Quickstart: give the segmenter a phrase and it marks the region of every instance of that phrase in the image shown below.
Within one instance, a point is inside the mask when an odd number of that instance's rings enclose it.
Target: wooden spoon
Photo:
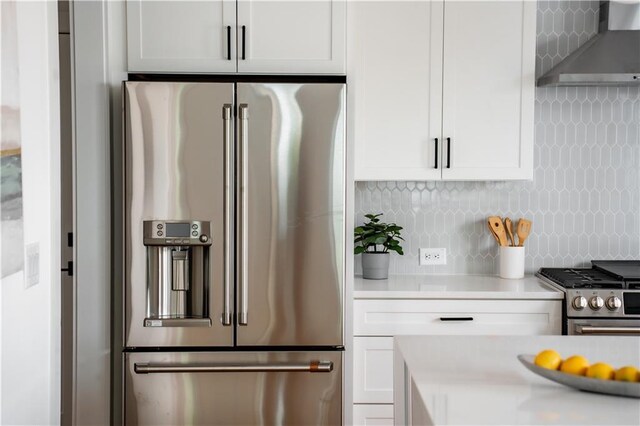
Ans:
[[[518,222],[517,229],[517,233],[519,242],[518,246],[522,247],[524,244],[530,233],[532,222],[524,218],[520,218]]]
[[[512,221],[509,217],[505,217],[504,222],[505,228],[510,241],[510,246],[516,246],[516,245],[512,229],[513,229]]]
[[[499,246],[508,246],[507,234],[501,218],[497,216],[490,216],[488,220],[497,237],[499,241]]]
[[[499,246],[500,244],[500,240],[494,230],[490,220],[487,220],[487,224],[491,234],[495,239],[498,244]]]

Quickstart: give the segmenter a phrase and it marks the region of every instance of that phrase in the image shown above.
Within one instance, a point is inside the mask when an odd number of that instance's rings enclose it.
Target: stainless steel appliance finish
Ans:
[[[640,336],[640,320],[604,320],[600,319],[596,320],[586,319],[568,319],[568,335],[621,335]]]
[[[125,82],[125,248],[124,252],[125,334],[125,418],[127,424],[277,425],[284,424],[338,425],[342,423],[342,370],[344,339],[344,205],[345,85],[341,83],[176,83],[146,82]]]
[[[126,424],[170,425],[339,425],[342,421],[342,353],[333,351],[312,352],[204,352],[126,353],[125,358],[125,385],[127,389],[125,404]]]
[[[601,2],[599,33],[580,47],[547,73],[538,79],[538,86],[595,86],[599,85],[610,86],[640,86],[640,0],[612,0]]]
[[[566,291],[567,314],[571,317],[608,318],[640,318],[640,313],[635,313],[627,307],[625,310],[624,301],[634,297],[640,297],[640,291],[636,290],[600,290],[586,289],[580,290],[572,289]],[[633,294],[637,296],[630,296]]]
[[[640,335],[640,289],[638,285],[638,272],[640,272],[640,261],[630,261],[592,261],[593,268],[543,268],[536,274],[541,280],[565,293],[565,306],[563,314],[563,330],[565,334],[592,335]]]
[[[220,322],[225,306],[225,283],[225,252],[223,243],[228,225],[225,198],[225,149],[223,109],[234,101],[234,85],[230,83],[172,83],[128,82],[124,84],[125,112],[125,247],[124,251],[125,347],[229,346],[233,344],[233,328]],[[158,265],[181,261],[171,257],[172,247],[199,243],[168,242],[169,246],[145,246],[144,229],[145,221],[176,222],[206,221],[210,224],[209,237],[213,241],[206,250],[191,250],[191,284],[204,280],[207,285],[202,287],[203,309],[192,318],[181,321],[153,319],[154,313],[148,306],[159,306],[159,302],[146,302],[155,295],[148,292],[147,281],[148,261],[149,255],[153,273],[160,270]],[[173,275],[158,279],[173,282]],[[188,316],[186,312],[175,317]],[[199,274],[206,274],[201,280]]]
[[[283,84],[247,83],[238,85],[237,94],[239,109],[238,131],[240,152],[238,164],[241,189],[238,208],[239,230],[237,241],[239,261],[238,282],[240,293],[237,307],[240,325],[237,331],[237,345],[343,345],[343,308],[344,210],[344,84]]]
[[[144,323],[145,327],[179,326],[182,322],[177,320],[188,320],[191,326],[212,326],[208,314],[208,301],[206,297],[209,281],[210,223],[205,221],[144,221],[143,229],[144,235],[144,243],[147,248],[147,315]],[[167,319],[175,320],[170,322],[162,321]]]

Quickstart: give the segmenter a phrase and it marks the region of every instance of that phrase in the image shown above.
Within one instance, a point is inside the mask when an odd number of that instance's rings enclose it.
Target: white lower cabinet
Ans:
[[[562,300],[509,300],[423,299],[356,299],[354,303],[354,377],[354,425],[380,425],[393,424],[393,336],[404,335],[561,335]]]
[[[392,391],[393,379],[393,373],[392,369],[393,361],[393,337],[356,337],[354,340],[354,403],[389,403],[393,402],[393,395]]]
[[[561,334],[561,304],[559,300],[469,300],[459,299],[445,300],[365,299],[354,301],[354,336],[386,336],[418,334],[427,335],[457,335],[465,334],[486,335],[516,335]]]
[[[393,405],[391,404],[355,404],[353,412],[353,424],[357,426],[394,426]]]

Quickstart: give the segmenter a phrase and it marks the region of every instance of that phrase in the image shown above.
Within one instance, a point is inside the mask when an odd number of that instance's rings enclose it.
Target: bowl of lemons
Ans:
[[[584,391],[614,395],[636,398],[640,398],[640,372],[636,366],[627,365],[616,368],[604,362],[598,362],[591,364],[584,356],[576,355],[563,359],[559,353],[554,350],[546,349],[535,355],[518,355],[519,361],[533,373],[558,383]]]

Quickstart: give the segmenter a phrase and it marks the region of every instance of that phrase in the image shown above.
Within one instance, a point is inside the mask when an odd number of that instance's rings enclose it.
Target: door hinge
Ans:
[[[67,235],[67,243],[68,247],[73,247],[73,232],[68,232]]]
[[[74,269],[73,266],[73,261],[68,261],[67,264],[67,268],[62,268],[61,271],[63,272],[67,272],[68,276],[73,276]]]

